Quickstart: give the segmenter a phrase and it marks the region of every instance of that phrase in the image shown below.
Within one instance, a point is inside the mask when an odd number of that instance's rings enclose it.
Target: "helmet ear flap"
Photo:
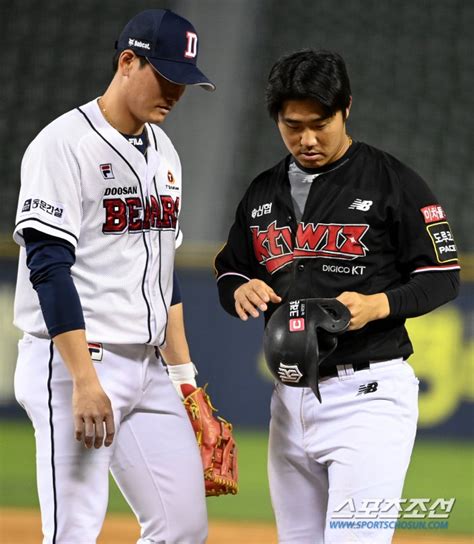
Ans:
[[[307,299],[308,308],[314,307],[317,314],[315,317],[318,322],[316,326],[324,330],[328,333],[336,335],[340,334],[346,331],[350,323],[351,316],[350,312],[346,306],[334,298],[317,298],[313,299]]]

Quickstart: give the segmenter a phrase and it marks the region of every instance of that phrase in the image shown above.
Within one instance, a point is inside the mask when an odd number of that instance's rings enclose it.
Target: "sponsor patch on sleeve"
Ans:
[[[42,216],[57,224],[62,224],[64,221],[64,205],[60,203],[51,201],[46,201],[40,198],[29,198],[24,201],[21,211],[21,214],[26,214],[31,215]]]
[[[448,222],[444,221],[433,224],[426,227],[432,241],[436,257],[439,263],[444,263],[453,261],[457,261],[457,249]]]
[[[442,207],[438,204],[434,204],[421,208],[420,210],[424,218],[425,224],[428,224],[446,220],[446,215]]]

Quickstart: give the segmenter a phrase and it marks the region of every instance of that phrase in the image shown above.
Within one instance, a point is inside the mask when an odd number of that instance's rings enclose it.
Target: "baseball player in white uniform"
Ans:
[[[14,238],[21,247],[15,305],[15,323],[23,332],[15,377],[15,394],[35,426],[38,488],[45,544],[74,543],[95,544],[107,509],[109,468],[142,527],[139,543],[194,544],[206,542],[207,520],[201,459],[192,428],[175,388],[180,383],[195,384],[194,371],[185,337],[179,287],[173,277],[175,248],[180,244],[181,164],[172,142],[156,124],[161,123],[189,85],[198,85],[213,91],[214,86],[197,67],[198,37],[193,26],[185,19],[167,10],[147,10],[134,17],[125,27],[116,44],[113,78],[104,95],[59,117],[39,133],[27,149],[22,163],[21,186]],[[170,368],[168,377],[160,352]]]

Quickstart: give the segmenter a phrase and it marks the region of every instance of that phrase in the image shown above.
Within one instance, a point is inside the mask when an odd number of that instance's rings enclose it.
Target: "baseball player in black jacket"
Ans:
[[[215,261],[220,300],[225,310],[244,321],[264,311],[266,322],[281,302],[314,297],[337,298],[351,311],[350,329],[340,337],[337,349],[320,365],[321,404],[309,388],[293,388],[277,382],[272,399],[269,450],[269,481],[280,543],[298,544],[363,542],[373,544],[391,542],[400,499],[416,433],[418,381],[406,360],[414,352],[404,324],[406,318],[422,315],[456,297],[459,288],[459,267],[456,248],[444,210],[421,177],[388,153],[352,139],[345,130],[352,102],[350,84],[343,59],[336,52],[305,50],[282,57],[271,70],[266,93],[268,109],[290,154],[253,180],[240,203],[226,244]],[[333,523],[340,517],[358,521],[344,525]]]

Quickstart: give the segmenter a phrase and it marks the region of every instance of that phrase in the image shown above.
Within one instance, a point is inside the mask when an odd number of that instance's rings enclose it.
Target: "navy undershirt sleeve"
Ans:
[[[173,289],[172,293],[171,306],[178,304],[182,302],[181,290],[179,280],[176,271],[174,271],[173,274]]]
[[[27,265],[30,271],[30,280],[37,293],[43,315],[50,337],[72,330],[85,329],[85,325],[81,303],[71,275],[70,270],[75,261],[75,254],[74,247],[68,242],[59,238],[51,236],[33,229],[24,229],[23,234],[25,241],[27,256]]]
[[[414,274],[407,283],[399,287],[386,291],[390,307],[390,317],[408,318],[423,315],[453,299],[457,296],[459,290],[460,280],[460,274],[458,270],[453,271],[435,272],[426,272]]]

